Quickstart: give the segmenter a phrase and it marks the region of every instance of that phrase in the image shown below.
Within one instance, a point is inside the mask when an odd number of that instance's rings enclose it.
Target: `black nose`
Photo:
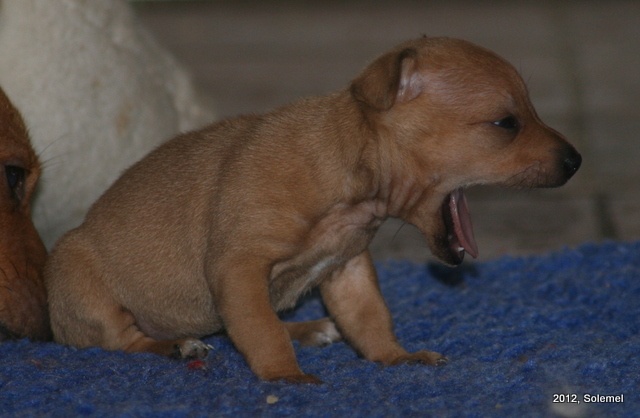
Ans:
[[[578,170],[580,168],[582,161],[582,157],[575,149],[571,148],[570,149],[565,156],[562,162],[563,169],[567,179],[571,178]]]

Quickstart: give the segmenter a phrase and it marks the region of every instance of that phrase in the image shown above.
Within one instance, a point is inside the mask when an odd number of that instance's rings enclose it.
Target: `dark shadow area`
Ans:
[[[441,283],[450,287],[456,287],[464,284],[466,278],[476,278],[479,274],[476,264],[464,263],[456,267],[452,267],[441,264],[433,263],[429,263],[427,266],[427,270],[431,276]]]

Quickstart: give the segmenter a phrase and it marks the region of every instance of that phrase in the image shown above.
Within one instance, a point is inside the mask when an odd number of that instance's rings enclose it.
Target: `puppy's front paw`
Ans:
[[[174,345],[174,351],[172,357],[182,359],[202,359],[206,357],[208,353],[213,347],[199,340],[190,338],[188,339],[181,340]]]
[[[424,364],[434,366],[442,366],[448,364],[448,359],[440,353],[423,350],[413,353],[407,353],[397,357],[392,360],[388,365],[411,364]]]

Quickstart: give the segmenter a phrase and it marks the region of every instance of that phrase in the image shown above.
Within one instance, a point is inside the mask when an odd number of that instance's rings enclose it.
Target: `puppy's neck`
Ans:
[[[382,114],[371,114],[372,110],[362,110],[357,103],[353,102],[352,107],[358,108],[358,117],[351,120],[358,120],[357,128],[351,131],[358,132],[358,138],[351,138],[349,142],[359,144],[353,150],[357,162],[354,167],[355,177],[359,180],[352,182],[360,188],[354,193],[366,199],[371,199],[383,202],[387,209],[387,216],[408,220],[412,218],[415,212],[427,209],[424,205],[433,204],[434,197],[439,198],[442,180],[439,175],[432,172],[426,167],[422,167],[414,155],[398,146],[398,142],[406,140],[393,129],[387,128],[384,124]]]

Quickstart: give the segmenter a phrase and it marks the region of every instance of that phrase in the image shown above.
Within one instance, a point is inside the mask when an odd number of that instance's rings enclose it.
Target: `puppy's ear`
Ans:
[[[417,66],[417,51],[411,47],[401,51],[384,55],[372,63],[351,83],[351,94],[358,101],[379,111],[388,110],[395,104],[407,102],[417,97],[422,92],[422,83]]]
[[[11,102],[3,90],[0,87],[0,134],[5,142],[11,142],[25,144],[29,144],[28,133],[23,119],[20,113]]]

